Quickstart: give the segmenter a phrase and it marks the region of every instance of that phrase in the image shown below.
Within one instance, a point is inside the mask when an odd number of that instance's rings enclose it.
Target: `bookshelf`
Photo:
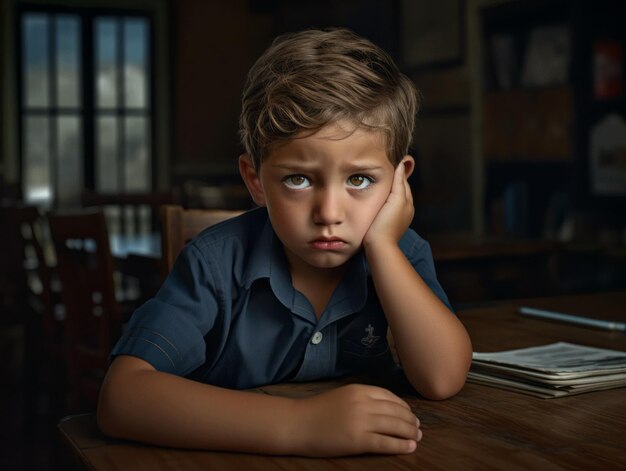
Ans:
[[[484,190],[483,221],[485,232],[535,238],[553,236],[565,218],[573,212],[593,213],[599,224],[615,225],[623,232],[626,222],[626,132],[620,132],[622,123],[626,131],[626,31],[620,24],[626,6],[615,0],[513,0],[485,3],[477,7],[480,80],[479,100],[482,177]]]

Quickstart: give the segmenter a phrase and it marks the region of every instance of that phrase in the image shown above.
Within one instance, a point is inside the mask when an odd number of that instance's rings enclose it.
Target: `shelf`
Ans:
[[[590,100],[589,105],[590,110],[596,113],[608,113],[613,112],[622,113],[622,114],[626,113],[626,96],[622,97],[602,100],[596,99]]]
[[[571,128],[572,124],[572,91],[570,87],[556,87],[543,89],[518,89],[506,91],[485,92],[483,103],[483,148],[486,159],[522,161],[528,160],[553,161],[566,161],[572,158]]]

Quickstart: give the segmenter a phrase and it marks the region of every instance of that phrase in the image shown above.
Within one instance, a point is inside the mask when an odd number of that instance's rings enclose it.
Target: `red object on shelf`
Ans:
[[[599,99],[605,99],[618,97],[622,95],[624,91],[623,70],[623,52],[622,45],[619,41],[611,40],[597,40],[594,45],[594,96]]]

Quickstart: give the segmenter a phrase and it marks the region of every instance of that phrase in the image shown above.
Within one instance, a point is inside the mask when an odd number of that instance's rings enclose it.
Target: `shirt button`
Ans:
[[[320,343],[322,341],[323,335],[321,332],[316,332],[313,336],[311,340],[312,344],[316,345]]]

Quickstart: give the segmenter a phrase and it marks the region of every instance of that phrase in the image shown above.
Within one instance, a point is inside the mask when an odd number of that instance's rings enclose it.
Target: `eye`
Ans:
[[[352,187],[358,189],[364,189],[368,187],[373,183],[373,178],[362,175],[353,175],[347,178],[347,183]]]
[[[308,178],[302,175],[289,175],[281,179],[285,186],[291,189],[303,189],[309,187],[310,185]]]

